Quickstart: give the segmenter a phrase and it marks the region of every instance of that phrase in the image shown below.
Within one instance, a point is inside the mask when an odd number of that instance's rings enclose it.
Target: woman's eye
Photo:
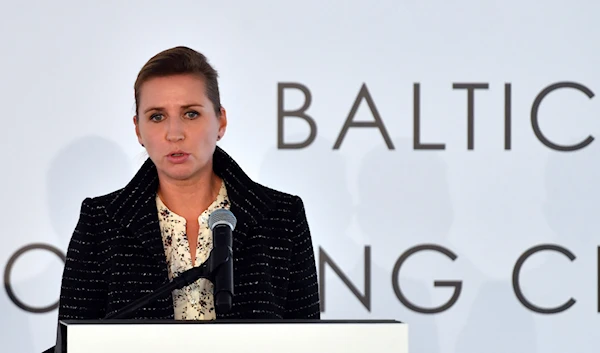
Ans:
[[[191,119],[197,118],[199,115],[199,113],[195,111],[190,111],[185,114],[186,116],[187,117]]]
[[[153,121],[159,121],[163,120],[163,115],[161,114],[154,114],[150,116],[150,120]]]

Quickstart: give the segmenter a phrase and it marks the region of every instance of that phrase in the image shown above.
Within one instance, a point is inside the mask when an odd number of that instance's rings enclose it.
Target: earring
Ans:
[[[143,147],[145,147],[143,143],[140,145]]]
[[[219,134],[217,137],[217,141],[218,141],[222,138],[221,137]]]

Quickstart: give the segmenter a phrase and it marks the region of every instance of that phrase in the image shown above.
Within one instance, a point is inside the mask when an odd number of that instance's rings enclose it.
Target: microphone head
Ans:
[[[214,211],[209,215],[208,222],[209,228],[214,231],[214,227],[220,224],[225,224],[230,227],[233,232],[237,223],[237,219],[236,218],[231,211],[221,208]]]

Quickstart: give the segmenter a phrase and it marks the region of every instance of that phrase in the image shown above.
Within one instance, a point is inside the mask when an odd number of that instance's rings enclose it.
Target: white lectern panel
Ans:
[[[71,324],[67,325],[67,353],[141,352],[150,353],[184,352],[188,351],[226,353],[308,353],[363,353],[367,352],[390,353],[408,353],[408,328],[406,324],[397,322],[366,322],[322,321],[324,322],[248,323],[183,323],[179,324],[155,323],[150,324],[144,323],[99,323]]]

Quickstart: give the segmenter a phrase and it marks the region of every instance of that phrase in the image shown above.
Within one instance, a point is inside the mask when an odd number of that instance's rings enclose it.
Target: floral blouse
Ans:
[[[192,267],[189,245],[186,234],[186,219],[168,209],[157,194],[156,199],[159,221],[168,268],[168,274],[170,280]],[[175,320],[212,320],[216,319],[213,296],[213,284],[207,279],[200,279],[192,284],[179,290],[173,290],[173,297]],[[212,232],[208,225],[208,218],[210,213],[219,208],[229,209],[230,205],[224,183],[222,183],[218,196],[213,202],[198,218],[199,230],[196,254],[195,266],[199,266],[206,261],[212,248]]]

